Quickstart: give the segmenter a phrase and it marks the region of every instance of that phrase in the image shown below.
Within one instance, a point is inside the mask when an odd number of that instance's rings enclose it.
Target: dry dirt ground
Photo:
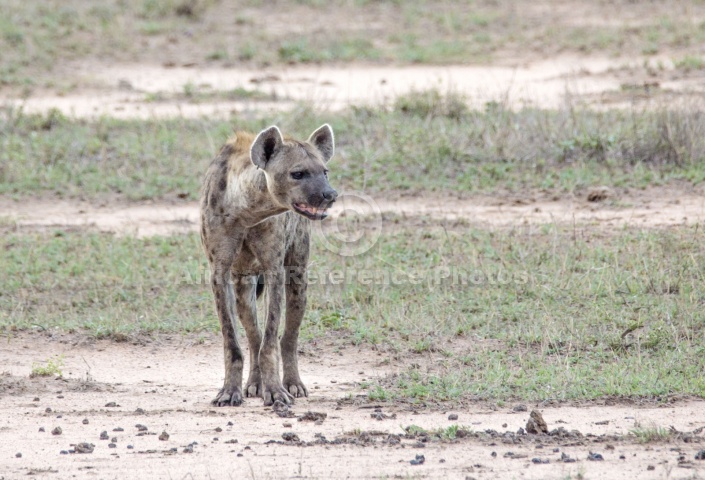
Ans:
[[[80,337],[27,334],[2,339],[0,389],[0,478],[257,478],[488,478],[614,478],[629,479],[698,478],[705,473],[705,463],[694,457],[705,446],[703,400],[683,400],[670,404],[637,404],[622,403],[525,405],[542,412],[550,430],[564,427],[564,435],[518,434],[530,415],[518,405],[468,404],[449,411],[405,405],[384,405],[381,409],[368,402],[360,384],[363,380],[394,373],[398,366],[385,362],[385,352],[350,346],[336,351],[327,340],[307,346],[301,361],[302,374],[310,390],[309,399],[301,399],[282,417],[258,399],[248,399],[242,407],[216,408],[208,404],[222,380],[222,351],[218,337],[161,337],[133,344],[86,340]],[[629,433],[635,424],[669,426],[680,432],[668,443],[639,444]],[[47,352],[64,355],[63,378],[29,378],[33,362],[46,357]],[[431,431],[455,424],[463,426],[469,434],[449,441],[407,434],[403,427],[415,425]],[[82,441],[95,445],[92,453],[71,453]],[[322,421],[301,419],[308,411],[326,415]],[[602,461],[587,460],[591,452],[602,456]],[[576,461],[568,463],[560,460],[563,453]],[[410,463],[422,454],[424,464]],[[433,353],[421,361],[433,363]],[[448,420],[450,414],[458,414],[458,420]],[[59,426],[62,434],[51,433]]]
[[[416,196],[388,193],[372,197],[345,191],[331,210],[331,218],[356,215],[381,222],[382,227],[394,225],[390,217],[422,218],[427,217],[465,222],[480,227],[500,228],[526,224],[579,224],[609,229],[628,225],[647,228],[697,224],[705,221],[705,197],[700,187],[674,185],[667,188],[653,187],[643,190],[616,190],[598,187],[569,197],[539,192],[529,195],[457,197],[432,195]],[[131,203],[103,201],[99,203],[75,200],[37,199],[24,199],[20,201],[0,197],[0,215],[2,230],[22,231],[61,229],[84,229],[140,236],[165,235],[198,231],[199,214],[196,202],[161,202]]]
[[[22,107],[26,112],[45,112],[55,107],[70,117],[97,117],[105,115],[121,118],[188,117],[214,116],[226,118],[233,114],[272,112],[289,109],[302,102],[320,109],[337,110],[353,105],[374,105],[385,104],[411,91],[435,88],[442,92],[453,92],[464,96],[472,107],[481,108],[488,102],[497,101],[516,107],[527,106],[554,108],[583,103],[603,107],[660,106],[678,99],[691,102],[701,100],[703,92],[702,73],[677,71],[669,57],[618,59],[598,56],[580,57],[569,55],[508,66],[380,66],[358,65],[318,66],[273,66],[259,69],[199,67],[170,67],[136,64],[109,65],[90,63],[76,65],[71,71],[81,86],[69,92],[36,91],[28,98],[19,98],[0,93],[0,104]],[[255,92],[257,96],[247,99],[229,99],[226,94],[237,89]]]

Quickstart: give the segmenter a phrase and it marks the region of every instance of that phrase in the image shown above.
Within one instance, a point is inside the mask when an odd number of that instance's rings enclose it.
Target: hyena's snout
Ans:
[[[338,196],[338,192],[332,188],[330,187],[329,187],[322,192],[321,193],[324,202],[332,203],[336,200]]]
[[[336,190],[329,186],[328,186],[315,193],[309,195],[309,204],[318,206],[324,208],[328,208],[337,200],[338,194]]]
[[[293,205],[294,210],[313,220],[322,220],[328,216],[328,209],[333,205],[339,194],[329,185],[324,186],[326,187],[316,189],[306,195],[305,203],[301,202],[295,203]]]

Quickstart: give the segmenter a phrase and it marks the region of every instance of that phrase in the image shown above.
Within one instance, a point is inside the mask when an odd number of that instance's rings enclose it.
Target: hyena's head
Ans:
[[[280,131],[275,125],[260,132],[252,144],[250,153],[252,162],[265,172],[268,190],[274,203],[281,207],[294,211],[312,220],[321,220],[327,217],[326,211],[336,199],[338,194],[328,183],[326,164],[334,154],[334,138],[332,128],[326,123],[310,135],[307,142],[283,138]]]

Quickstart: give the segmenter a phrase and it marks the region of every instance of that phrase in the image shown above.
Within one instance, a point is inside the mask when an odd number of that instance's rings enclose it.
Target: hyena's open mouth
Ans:
[[[321,220],[325,219],[328,215],[327,211],[328,205],[324,207],[315,207],[307,204],[301,203],[294,203],[293,206],[295,211],[312,220]]]

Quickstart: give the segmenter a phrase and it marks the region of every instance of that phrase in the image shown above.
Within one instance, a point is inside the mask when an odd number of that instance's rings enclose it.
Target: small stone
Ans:
[[[18,458],[22,458],[22,453],[19,452],[15,454],[15,457]]]
[[[604,461],[604,460],[603,456],[599,453],[597,453],[589,452],[589,454],[587,458],[590,461]]]
[[[705,460],[705,449],[698,451],[695,456],[695,459],[698,460]]]
[[[134,448],[133,445],[127,445],[126,448],[128,449],[132,449]]]
[[[286,432],[282,434],[282,437],[285,441],[290,442],[298,442],[301,440],[300,439],[297,434],[296,434],[292,432]]]
[[[492,451],[491,454],[491,456],[494,457],[492,458],[497,457],[497,453],[496,451]]]
[[[624,460],[626,459],[625,455],[620,455],[619,458],[620,460]]]
[[[188,445],[188,446],[183,448],[182,452],[185,453],[193,453],[193,447],[192,445]]]
[[[82,420],[82,424],[84,425],[88,425],[89,423],[89,419],[85,418]]]
[[[50,432],[54,435],[61,435],[62,433],[62,428],[58,426],[57,426]]]
[[[587,202],[600,202],[606,200],[614,195],[612,191],[609,187],[603,186],[593,188],[588,192],[587,197]]]
[[[76,453],[83,454],[88,454],[93,453],[95,445],[90,443],[84,442],[83,442],[76,445],[75,448]]]
[[[67,455],[68,453],[69,452],[65,450],[61,450],[60,453],[62,455]]]
[[[145,414],[145,410],[142,408],[138,407],[135,411],[135,413],[140,414]]]
[[[113,443],[117,443],[118,439],[117,441],[117,437],[113,437],[109,440]]]
[[[135,427],[141,432],[146,431],[149,429],[144,425],[140,424],[136,424]]]
[[[40,401],[40,397],[34,397],[33,400],[34,402],[38,402]]]
[[[237,457],[241,457],[244,455],[241,453],[237,453]]]
[[[52,411],[53,410],[49,407],[48,406],[45,410],[46,413],[51,413]]]
[[[513,407],[513,411],[516,412],[524,412],[528,411],[528,407],[526,405],[522,404],[518,404]]]
[[[530,417],[526,425],[526,432],[532,434],[544,434],[548,433],[548,428],[546,423],[541,414],[538,410],[531,410]]]
[[[221,432],[224,430],[220,427],[216,427],[215,430],[217,432]]]
[[[448,415],[448,420],[453,421],[455,421],[459,419],[458,414],[453,413]]]
[[[116,407],[118,406],[116,402],[112,401],[105,404],[105,407],[110,407],[108,408]]]
[[[112,430],[114,432],[122,432],[125,430],[121,427],[117,427]]]
[[[288,422],[284,422],[286,423],[283,423],[283,427],[286,428],[292,428],[292,424]]]
[[[118,446],[114,443],[109,443],[108,446],[110,448],[115,448]]]
[[[234,425],[232,421],[228,421],[227,424],[227,426],[232,426]]]
[[[166,441],[168,440],[170,436],[169,435],[166,431],[163,431],[158,437],[160,441]]]
[[[45,428],[43,427],[39,427],[39,432],[45,432]]]
[[[653,465],[648,465],[647,467],[647,471],[651,471],[655,470],[655,466]]]
[[[107,431],[102,431],[100,434],[100,440],[107,440],[109,439],[109,435],[108,435]]]
[[[415,459],[411,460],[410,463],[412,465],[421,465],[425,462],[425,458],[424,455],[420,455],[418,453],[415,457]]]

